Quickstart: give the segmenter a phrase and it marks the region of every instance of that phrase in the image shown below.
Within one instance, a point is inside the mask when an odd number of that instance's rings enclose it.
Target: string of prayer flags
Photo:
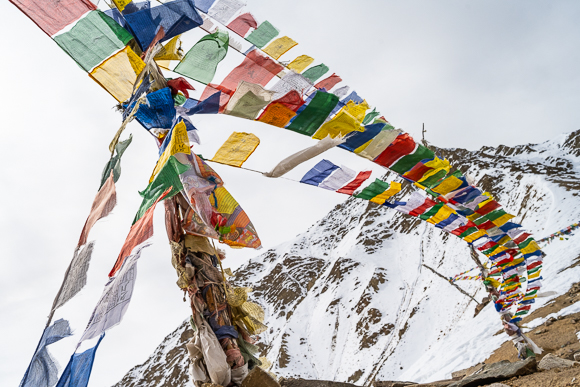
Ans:
[[[279,59],[282,55],[292,48],[298,44],[297,42],[286,36],[273,40],[269,45],[262,50],[275,59]]]
[[[371,176],[372,171],[362,171],[357,174],[357,175],[354,180],[338,190],[335,192],[351,195]]]
[[[313,63],[314,60],[315,59],[307,55],[300,55],[291,62],[286,66],[289,70],[293,70],[297,73],[300,73],[308,66]]]
[[[300,181],[302,183],[308,184],[312,185],[317,186],[331,174],[335,170],[339,168],[339,167],[328,160],[324,159],[319,162],[310,170],[304,175]]]
[[[322,63],[322,64],[315,66],[312,67],[306,70],[302,75],[313,83],[317,81],[320,78],[326,73],[330,70],[329,69],[326,65]]]
[[[250,28],[256,29],[258,27],[257,23],[255,19],[251,13],[243,13],[230,22],[227,26],[227,28],[233,31],[239,35],[243,37],[249,32]]]
[[[579,223],[573,223],[573,224],[561,230],[554,233],[547,237],[538,240],[538,243],[544,242],[548,241],[548,243],[552,241],[554,238],[559,237],[561,241],[565,239],[561,236],[564,235],[569,235],[571,234],[573,230],[577,229],[579,227]],[[567,239],[569,238],[564,238]]]
[[[104,336],[103,333],[99,338],[95,346],[79,354],[75,353],[72,355],[56,386],[54,387],[87,387],[92,370],[96,351]]]
[[[47,346],[55,343],[73,334],[68,321],[63,319],[59,319],[50,326],[45,328],[29,365],[19,386],[20,387],[54,386],[58,380],[58,368],[56,362],[48,351]]]
[[[376,180],[366,187],[358,194],[353,197],[365,199],[378,204],[384,204],[386,200],[393,196],[401,190],[401,184],[397,182],[390,183],[375,179]]]
[[[217,162],[219,163],[236,167],[241,167],[243,164],[256,149],[260,142],[259,138],[253,134],[241,132],[233,132],[223,145],[220,147],[211,161]]]
[[[327,116],[338,102],[338,98],[333,94],[320,91],[317,91],[310,102],[290,123],[286,128],[293,131],[310,136],[322,125]]]
[[[285,174],[304,162],[311,159],[336,146],[341,144],[344,140],[343,138],[339,137],[332,138],[329,136],[316,143],[316,144],[291,155],[281,161],[269,172],[263,174],[264,176],[276,178]],[[370,176],[370,170],[367,177],[358,182],[357,180],[358,185],[352,189],[353,193],[363,181]],[[341,193],[347,193],[346,191]]]
[[[123,102],[131,97],[133,92],[133,88],[139,74],[144,70],[146,66],[139,56],[135,54],[131,48],[127,46],[107,59],[93,70],[89,75],[119,102]]]
[[[258,28],[251,32],[246,38],[246,40],[254,45],[259,48],[262,48],[279,34],[279,32],[269,21],[265,21],[259,25]]]
[[[195,0],[173,0],[160,5],[124,14],[127,25],[133,34],[140,47],[143,51],[150,47],[158,32],[163,29],[164,35],[159,42],[163,42],[203,24],[203,20],[195,9]]]
[[[275,92],[265,90],[262,86],[244,81],[241,81],[238,87],[230,99],[223,113],[252,120],[256,118],[260,111],[270,103]]]
[[[76,23],[70,30],[58,35],[54,37],[55,42],[75,60],[79,66],[88,72],[115,52],[124,48],[127,43],[134,37],[108,16],[100,11],[96,10],[90,12]]]
[[[96,6],[89,0],[71,0],[49,1],[27,0],[11,0],[9,1],[17,7],[48,35],[51,36],[62,30],[62,29],[78,20],[82,16],[88,12],[96,10]]]
[[[175,67],[174,72],[184,75],[192,79],[205,84],[209,84],[213,79],[218,65],[225,57],[228,51],[229,43],[229,35],[225,32],[218,31],[202,37],[187,53],[181,62]]]
[[[212,6],[210,10],[205,12],[210,16],[221,23],[226,25],[231,18],[245,5],[243,2],[236,0],[220,0]]]
[[[334,87],[337,84],[342,81],[342,78],[334,73],[332,75],[317,83],[313,86],[317,89],[324,89],[328,91]]]

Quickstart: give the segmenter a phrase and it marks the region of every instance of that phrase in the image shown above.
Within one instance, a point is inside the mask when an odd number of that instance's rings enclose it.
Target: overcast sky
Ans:
[[[438,146],[468,148],[541,142],[561,133],[580,128],[579,90],[580,86],[580,4],[576,1],[395,1],[295,0],[291,2],[247,0],[249,8],[261,22],[266,19],[300,44],[281,59],[288,59],[305,52],[327,65],[397,127],[420,139],[421,123],[425,123],[428,140]],[[0,4],[0,30],[5,39],[0,69],[3,75],[0,167],[3,182],[0,194],[0,330],[0,385],[18,385],[42,332],[50,308],[99,185],[102,168],[109,157],[107,147],[120,123],[120,115],[111,108],[116,102],[85,74],[68,56],[14,6],[5,1]],[[175,283],[176,277],[171,264],[161,205],[156,212],[154,245],[142,253],[133,300],[122,324],[108,332],[97,354],[90,386],[109,386],[116,382],[133,366],[144,361],[164,337],[191,313]],[[141,200],[137,192],[145,188],[158,154],[153,140],[137,123],[131,123],[122,138],[133,132],[134,138],[122,161],[123,174],[117,185],[118,204],[112,215],[96,224],[90,236],[96,243],[86,288],[55,315],[69,319],[77,334],[52,347],[64,368],[100,294]],[[296,236],[344,199],[342,195],[283,179],[271,180],[250,172],[219,165],[214,167],[255,224],[266,249]],[[203,144],[193,150],[210,158],[233,130],[258,134],[262,144],[244,166],[265,172],[286,156],[314,143],[311,139],[285,130],[226,116],[195,118]],[[379,178],[381,169],[342,150],[332,150],[323,157],[356,170],[372,168]],[[263,252],[229,250],[225,266],[235,268],[249,258]],[[298,180],[316,161],[293,171],[289,177]]]

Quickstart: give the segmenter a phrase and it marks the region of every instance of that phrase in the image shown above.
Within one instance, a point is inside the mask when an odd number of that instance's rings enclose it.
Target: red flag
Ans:
[[[153,216],[156,205],[160,201],[174,188],[170,186],[153,204],[137,222],[133,224],[114,266],[109,274],[109,277],[114,276],[117,271],[122,267],[124,261],[131,253],[134,248],[153,236]]]
[[[372,171],[361,171],[363,172],[359,172],[355,179],[335,192],[351,195],[355,192],[354,191],[360,187],[364,181],[368,179],[371,175]]]

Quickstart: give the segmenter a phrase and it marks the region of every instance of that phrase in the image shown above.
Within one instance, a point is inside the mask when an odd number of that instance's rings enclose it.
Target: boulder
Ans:
[[[452,372],[452,377],[453,379],[462,378],[473,374],[479,371],[486,366],[485,365],[484,363],[479,363],[474,366],[458,371]]]
[[[580,363],[576,361],[567,360],[556,356],[550,353],[543,357],[539,363],[538,368],[542,370],[550,370],[556,368],[568,368]]]
[[[509,379],[513,377],[531,374],[537,370],[537,366],[535,357],[530,357],[528,359],[512,363],[506,360],[491,364],[486,366],[484,370],[480,373],[468,376],[461,380],[450,384],[449,387],[473,387],[480,386]]]
[[[280,387],[280,384],[269,374],[265,371],[259,367],[254,367],[248,374],[242,383],[241,387]]]
[[[573,356],[575,361],[580,361],[580,352],[577,352],[576,354],[575,352]]]

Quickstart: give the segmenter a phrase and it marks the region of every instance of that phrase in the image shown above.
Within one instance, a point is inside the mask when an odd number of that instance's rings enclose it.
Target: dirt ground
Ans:
[[[511,387],[555,387],[576,386],[580,386],[580,367],[576,366],[568,369],[555,369],[547,371],[539,372],[532,374],[500,382]]]

